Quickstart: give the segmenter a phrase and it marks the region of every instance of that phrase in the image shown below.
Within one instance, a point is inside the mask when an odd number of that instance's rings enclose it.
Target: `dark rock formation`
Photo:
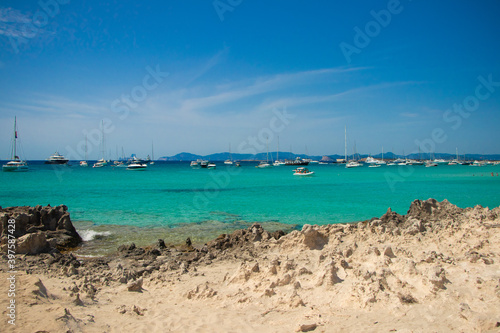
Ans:
[[[82,242],[80,235],[78,234],[71,221],[67,206],[63,205],[55,207],[47,206],[43,207],[39,205],[35,207],[22,206],[24,207],[12,207],[0,209],[0,236],[2,249],[4,253],[7,242],[8,234],[13,235],[17,240],[16,253],[23,254],[35,254],[57,250],[61,251],[68,250],[77,246]],[[15,219],[15,229],[8,229],[9,219]]]

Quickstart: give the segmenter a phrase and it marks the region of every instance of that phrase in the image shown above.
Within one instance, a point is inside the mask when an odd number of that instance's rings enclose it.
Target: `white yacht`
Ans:
[[[67,164],[68,161],[70,161],[63,156],[64,155],[59,154],[59,152],[56,152],[48,158],[45,162],[45,164],[55,164],[60,165]]]
[[[140,171],[146,170],[147,166],[147,164],[145,163],[141,163],[137,161],[134,161],[134,162],[130,164],[127,166],[127,170]]]
[[[7,162],[6,164],[2,166],[2,170],[4,171],[15,172],[19,172],[28,171],[28,166],[26,162],[27,161],[22,161],[17,154],[17,117],[15,117],[14,128],[14,136],[12,149],[11,156],[11,161]]]

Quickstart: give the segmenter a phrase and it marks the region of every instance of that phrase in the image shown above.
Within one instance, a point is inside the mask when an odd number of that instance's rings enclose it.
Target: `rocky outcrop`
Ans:
[[[0,235],[2,252],[5,252],[9,234],[16,238],[16,253],[21,254],[35,254],[57,250],[59,251],[68,250],[77,246],[82,242],[80,235],[78,234],[71,221],[67,206],[63,205],[55,207],[47,206],[43,207],[39,205],[34,207],[22,206],[24,207],[12,207],[0,209]],[[15,220],[14,227],[9,227],[8,221],[13,219]]]

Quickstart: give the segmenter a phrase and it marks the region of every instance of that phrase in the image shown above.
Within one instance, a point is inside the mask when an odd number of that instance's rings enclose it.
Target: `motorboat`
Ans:
[[[108,164],[106,160],[105,159],[102,159],[98,160],[95,164],[94,162],[93,168],[97,168],[104,167]]]
[[[481,162],[476,160],[470,165],[473,166],[482,166],[487,165],[483,162]]]
[[[48,158],[45,162],[45,164],[53,164],[60,165],[67,164],[68,161],[70,161],[63,156],[64,155],[59,154],[59,152],[56,152]]]
[[[425,167],[435,167],[439,165],[435,162],[433,161],[428,161],[425,163]]]
[[[146,170],[147,166],[147,163],[133,162],[127,166],[127,170],[137,171],[141,171]]]
[[[196,160],[198,161],[191,161],[190,166],[194,168],[199,168],[200,166],[200,160]]]
[[[19,156],[17,156],[17,141],[18,137],[17,132],[17,117],[15,117],[14,128],[14,137],[12,149],[11,160],[2,166],[2,170],[4,171],[11,172],[23,172],[28,171],[28,166],[26,161],[21,160]]]
[[[308,168],[303,167],[299,167],[294,170],[294,174],[292,175],[299,176],[310,176],[314,174],[314,172],[307,169]]]
[[[216,168],[216,164],[212,162],[210,162],[207,164],[207,168],[209,169],[213,169]]]
[[[296,159],[294,160],[285,160],[285,165],[300,166],[306,166],[310,163],[309,162],[305,160],[300,158],[301,157],[296,157]]]
[[[80,167],[88,167],[88,165],[87,161],[84,160],[79,162]]]

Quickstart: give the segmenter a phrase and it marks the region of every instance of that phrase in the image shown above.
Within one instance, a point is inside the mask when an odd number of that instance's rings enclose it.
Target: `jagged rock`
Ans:
[[[435,291],[441,289],[446,289],[445,284],[449,282],[446,277],[445,270],[441,267],[437,266],[430,268],[428,274],[428,278],[431,283],[432,284]]]
[[[38,254],[42,252],[48,252],[48,245],[46,235],[41,232],[36,233],[30,233],[20,237],[17,239],[17,243],[16,252],[20,254]]]
[[[310,249],[321,250],[328,242],[328,236],[318,231],[318,226],[314,226],[305,224],[302,229],[303,243]]]
[[[438,220],[444,217],[448,217],[456,215],[464,210],[452,204],[445,199],[441,203],[434,199],[429,199],[424,201],[418,200],[414,200],[411,205],[407,213],[407,217],[412,217],[421,220],[425,221],[432,220]]]
[[[342,282],[342,278],[341,280],[337,275],[338,269],[333,261],[332,261],[325,265],[324,271],[320,273],[317,285],[318,286],[322,285],[333,286],[334,284]]]
[[[80,296],[78,292],[75,296],[75,300],[74,298],[73,303],[74,304],[77,306],[82,306],[85,304],[81,301]]]
[[[240,248],[251,245],[255,242],[263,240],[263,236],[264,230],[260,224],[256,223],[247,229],[236,230],[230,235],[226,234],[222,234],[214,240],[207,243],[205,251],[215,253],[219,253],[225,250],[236,247]],[[284,235],[284,231],[277,231],[269,234],[270,236],[276,240],[277,240]]]
[[[62,205],[57,207],[43,206],[29,207],[25,206],[21,207],[11,207],[0,209],[0,235],[3,239],[7,237],[7,227],[9,218],[16,220],[14,235],[19,241],[23,236],[30,235],[42,234],[44,239],[40,236],[25,237],[31,242],[36,242],[36,248],[26,245],[29,249],[23,248],[16,253],[37,254],[43,252],[50,252],[56,250],[68,250],[77,246],[83,241],[71,222],[70,215],[67,211],[67,206]]]
[[[48,292],[42,281],[38,278],[36,278],[36,280],[33,284],[34,288],[31,291],[34,295],[46,298],[48,297]]]
[[[156,246],[160,249],[165,249],[166,247],[165,243],[163,239],[158,239],[157,244],[156,242]]]
[[[302,324],[297,330],[297,332],[309,332],[315,330],[317,328],[317,324],[315,323],[311,323],[313,324]]]
[[[128,291],[140,292],[142,291],[143,279],[142,277],[137,280],[132,281],[127,284],[127,287]]]
[[[385,248],[383,252],[384,256],[386,256],[390,258],[394,258],[396,257],[393,252],[392,248],[389,246],[385,247]]]

